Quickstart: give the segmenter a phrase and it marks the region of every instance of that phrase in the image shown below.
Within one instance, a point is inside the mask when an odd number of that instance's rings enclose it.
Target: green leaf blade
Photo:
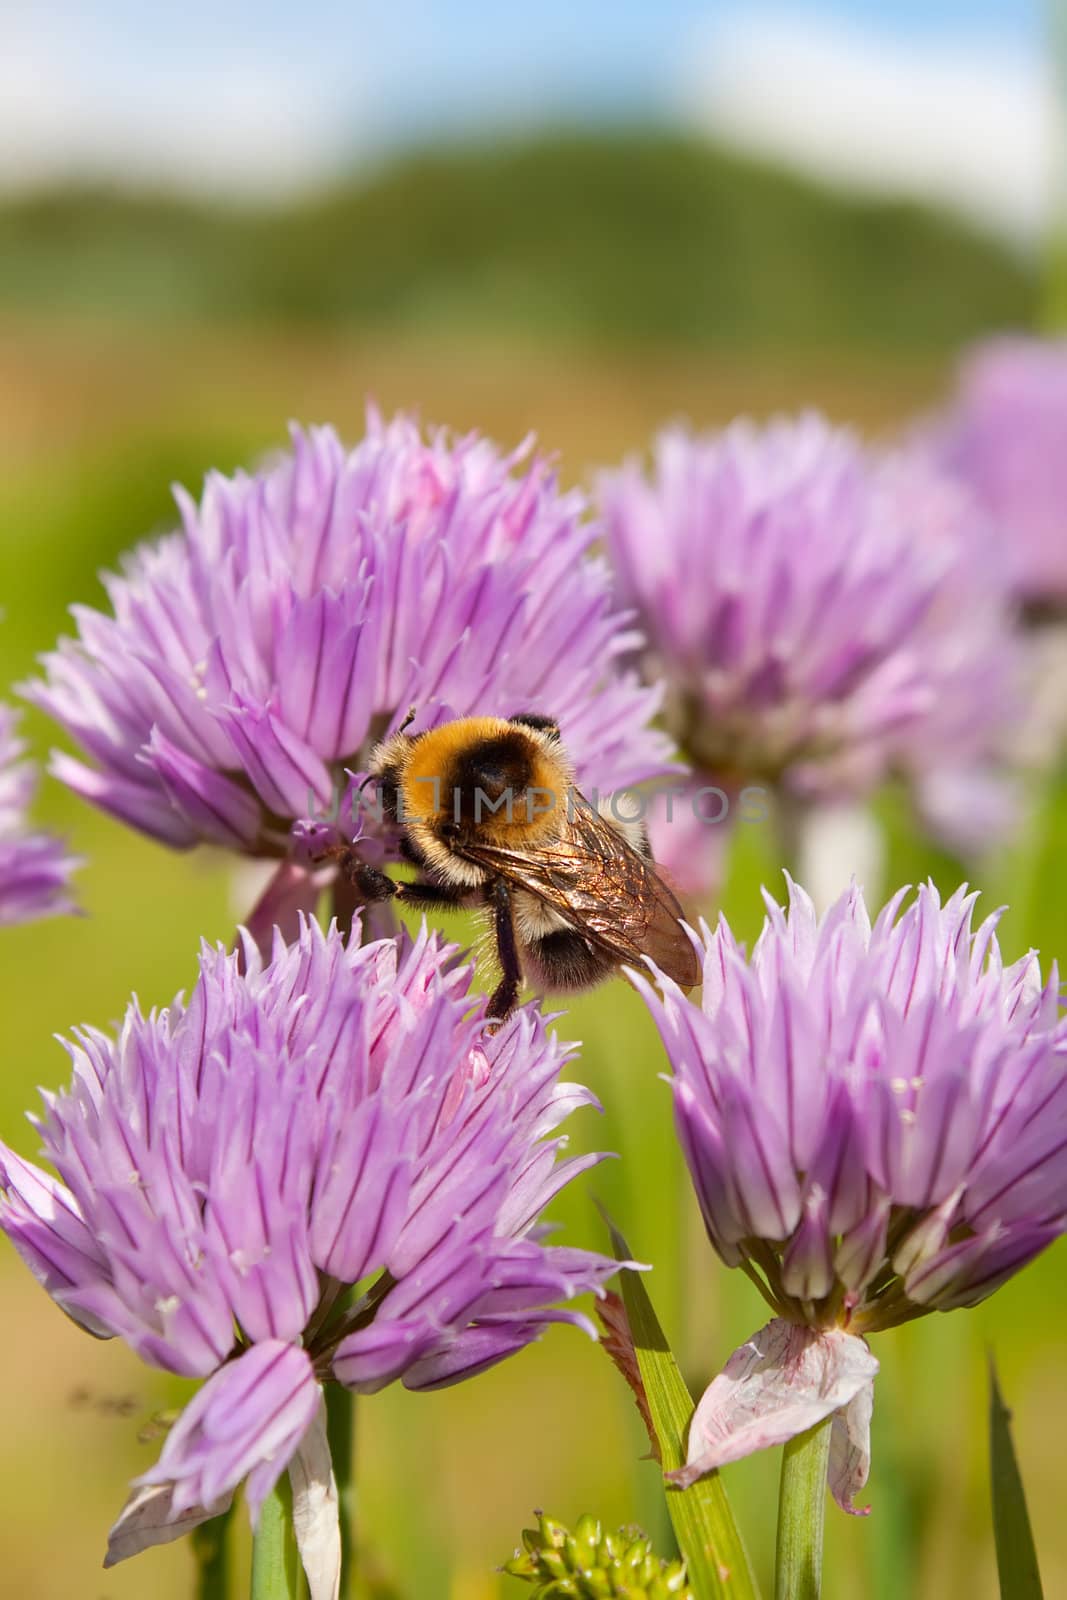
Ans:
[[[1043,1600],[1043,1593],[1024,1489],[1011,1434],[1011,1413],[1004,1403],[992,1357],[990,1363],[990,1443],[992,1511],[1001,1600]]]
[[[760,1600],[752,1565],[728,1501],[720,1475],[716,1472],[683,1490],[665,1486],[666,1502],[680,1550],[686,1560],[689,1580],[697,1600]],[[621,1275],[621,1289],[640,1371],[660,1447],[664,1473],[685,1465],[688,1428],[696,1406],[678,1366],[639,1273],[625,1270]],[[632,1259],[623,1236],[609,1223],[615,1255],[620,1260]]]

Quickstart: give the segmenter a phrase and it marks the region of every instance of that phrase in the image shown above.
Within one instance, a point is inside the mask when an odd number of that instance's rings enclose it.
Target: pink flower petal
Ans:
[[[862,1339],[838,1329],[817,1330],[775,1318],[735,1351],[701,1398],[690,1425],[687,1465],[667,1477],[683,1488],[715,1469],[765,1448],[782,1444],[849,1404],[862,1389],[870,1386],[879,1366]]]
[[[282,1340],[267,1340],[257,1343],[218,1369],[185,1407],[166,1439],[159,1460],[135,1483],[170,1487],[175,1517],[189,1508],[213,1503],[247,1478],[246,1499],[254,1528],[264,1499],[289,1463],[316,1416],[322,1393],[306,1350]]]

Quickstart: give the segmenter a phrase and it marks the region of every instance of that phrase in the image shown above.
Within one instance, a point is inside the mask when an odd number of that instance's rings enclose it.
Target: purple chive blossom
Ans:
[[[790,881],[787,913],[767,897],[768,917],[749,960],[722,919],[714,934],[702,925],[703,989],[699,1005],[664,981],[662,998],[639,980],[672,1062],[676,1126],[711,1241],[723,1260],[754,1277],[776,1317],[733,1357],[699,1406],[689,1441],[688,1479],[835,1414],[835,1492],[846,1507],[866,1477],[866,1432],[874,1363],[863,1337],[931,1311],[973,1306],[992,1292],[1067,1228],[1067,1019],[1061,1019],[1056,967],[1045,983],[1034,953],[1005,968],[995,934],[998,913],[973,930],[974,896],[959,890],[944,906],[930,885],[900,914],[906,890],[896,894],[872,926],[861,893],[853,888],[819,920],[806,893]]]
[[[972,349],[963,362],[953,405],[933,427],[933,446],[945,464],[963,480],[996,525],[1019,597],[1039,608],[1061,611],[1067,603],[1067,352],[1067,339],[1047,340],[1019,336],[994,339]]]
[[[75,1067],[70,1090],[49,1096],[37,1125],[56,1177],[0,1145],[0,1223],[35,1276],[70,1317],[98,1336],[123,1338],[148,1364],[205,1381],[174,1427],[157,1465],[144,1474],[112,1534],[110,1561],[176,1536],[226,1504],[243,1479],[252,1517],[283,1469],[329,1508],[329,1458],[322,1432],[321,1386],[329,1380],[368,1393],[398,1379],[416,1391],[455,1384],[523,1348],[555,1320],[592,1330],[583,1314],[554,1304],[599,1288],[617,1264],[596,1254],[546,1243],[540,1213],[562,1187],[601,1157],[556,1158],[566,1139],[549,1137],[574,1108],[596,1103],[588,1090],[557,1081],[567,1055],[534,1007],[524,1007],[495,1032],[470,1007],[469,974],[434,937],[356,945],[305,921],[298,941],[264,963],[249,940],[242,957],[205,947],[191,999],[146,1016],[132,1004],[116,1039],[87,1028],[68,1047]],[[335,1510],[315,1530],[319,1553],[336,1548]]]
[[[349,451],[330,428],[292,431],[292,448],[259,473],[209,477],[200,505],[179,489],[182,530],[132,552],[121,575],[104,578],[112,612],[74,607],[79,633],[44,659],[45,678],[25,690],[83,747],[85,760],[57,753],[53,770],[76,792],[121,820],[179,849],[205,841],[254,855],[286,857],[293,822],[331,816],[376,742],[414,705],[423,727],[445,716],[539,711],[558,718],[581,784],[606,793],[666,770],[669,745],[647,726],[659,696],[616,668],[636,640],[614,604],[606,564],[587,553],[599,534],[577,492],[562,493],[549,466],[524,446],[506,456],[474,434],[454,441],[442,431],[427,437],[404,415],[384,424],[372,410],[364,439]]]
[[[59,913],[69,913],[75,909],[69,890],[69,880],[79,861],[66,854],[60,841],[48,834],[30,831],[27,814],[36,789],[37,775],[35,765],[22,759],[26,746],[16,735],[18,712],[0,702],[0,925],[9,925]]]
[[[809,415],[759,426],[741,422],[718,434],[696,437],[676,428],[657,439],[651,476],[634,462],[601,481],[601,507],[622,601],[636,608],[647,639],[646,676],[667,678],[667,724],[692,765],[711,784],[771,783],[804,799],[858,797],[892,773],[941,784],[987,774],[1012,710],[1015,666],[1003,588],[995,572],[973,559],[973,506],[960,488],[914,457],[878,460],[850,433]]]

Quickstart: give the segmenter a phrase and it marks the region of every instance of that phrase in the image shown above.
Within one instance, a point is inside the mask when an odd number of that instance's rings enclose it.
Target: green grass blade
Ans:
[[[666,1501],[680,1550],[686,1560],[689,1580],[697,1600],[758,1600],[758,1589],[749,1558],[718,1473],[714,1473],[683,1490],[665,1487]],[[685,1464],[687,1432],[695,1407],[639,1273],[622,1272],[621,1289],[648,1405],[659,1443],[663,1470],[671,1471]],[[624,1238],[609,1222],[614,1252],[619,1260],[632,1259]]]
[[[227,1600],[229,1592],[229,1534],[234,1512],[233,1502],[225,1512],[193,1529],[190,1537],[197,1569],[196,1580],[196,1600]]]
[[[1042,1588],[1023,1485],[1016,1457],[1010,1429],[1011,1413],[1005,1406],[1000,1390],[994,1364],[990,1357],[990,1438],[992,1510],[1001,1600],[1042,1600]]]

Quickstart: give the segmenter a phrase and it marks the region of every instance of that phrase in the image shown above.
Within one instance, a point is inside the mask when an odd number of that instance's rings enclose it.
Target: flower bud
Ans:
[[[646,1536],[630,1527],[606,1535],[599,1520],[588,1514],[581,1517],[572,1532],[555,1520],[540,1513],[537,1528],[523,1530],[524,1549],[504,1565],[503,1571],[535,1586],[534,1595],[549,1600],[562,1600],[562,1596],[585,1600],[694,1600],[682,1560],[665,1561],[656,1557]]]

